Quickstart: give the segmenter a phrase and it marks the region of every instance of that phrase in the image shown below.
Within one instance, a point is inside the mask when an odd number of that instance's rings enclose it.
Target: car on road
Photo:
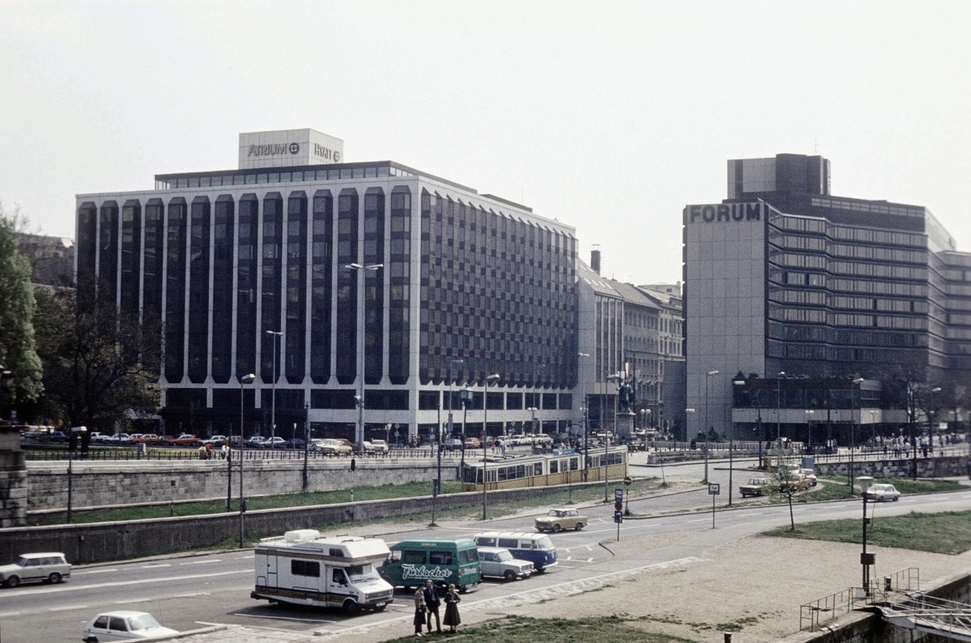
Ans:
[[[130,435],[126,433],[116,433],[111,436],[105,439],[105,443],[114,445],[125,444],[130,443],[131,439]]]
[[[763,478],[750,478],[746,484],[740,485],[739,490],[743,498],[751,496],[759,496],[764,495],[765,489],[770,486],[771,482],[768,478]]]
[[[270,438],[266,438],[262,443],[262,448],[267,449],[283,449],[287,447],[286,442],[283,438],[278,436],[275,436]]]
[[[464,448],[464,444],[462,440],[458,439],[451,438],[444,441],[442,445],[443,450],[450,451],[460,451]]]
[[[246,448],[263,448],[263,444],[266,439],[262,436],[256,435],[258,436],[253,436],[245,441],[244,446]]]
[[[813,469],[809,468],[801,468],[796,470],[803,475],[808,479],[810,487],[815,487],[818,483],[817,477]]]
[[[152,433],[147,433],[145,434],[141,434],[131,440],[133,444],[149,444],[153,445],[159,442],[159,435]]]
[[[168,439],[166,443],[171,446],[196,446],[202,444],[202,440],[196,436],[191,434],[184,433],[176,437]]]
[[[0,581],[7,587],[16,587],[22,582],[39,581],[55,584],[70,576],[71,565],[67,562],[63,553],[55,552],[43,552],[41,553],[29,553],[18,556],[15,562],[7,565],[0,566]]]
[[[150,613],[124,610],[101,613],[90,620],[84,628],[82,642],[87,643],[102,643],[107,641],[151,639],[170,636],[180,633],[175,630],[161,626]]]
[[[527,578],[534,572],[534,566],[531,561],[516,559],[508,549],[496,547],[478,547],[481,574],[485,576],[502,578],[507,581]]]
[[[302,450],[306,448],[306,441],[300,438],[292,438],[286,441],[286,448],[291,449],[297,449]]]
[[[804,475],[797,470],[792,470],[785,475],[784,479],[780,482],[779,487],[780,492],[786,493],[790,490],[794,492],[801,491],[808,489],[810,485],[810,480]]]
[[[388,444],[385,440],[379,439],[374,439],[370,441],[372,450],[376,454],[387,454],[389,450]]]
[[[901,495],[892,484],[874,484],[868,488],[864,496],[867,500],[879,502],[884,501],[898,501]]]
[[[541,532],[546,531],[559,532],[564,529],[574,529],[578,531],[582,530],[587,524],[588,520],[586,516],[580,515],[576,509],[568,508],[555,508],[550,510],[546,516],[536,518],[534,522],[535,528]]]
[[[480,448],[481,444],[478,438],[472,437],[466,437],[464,444],[465,448],[468,449]]]
[[[324,455],[344,456],[353,454],[353,448],[347,444],[345,440],[329,438],[323,439],[314,439],[313,441],[317,446],[317,450]]]
[[[202,445],[210,444],[213,448],[222,447],[223,445],[228,443],[228,438],[223,435],[214,435],[202,441]]]

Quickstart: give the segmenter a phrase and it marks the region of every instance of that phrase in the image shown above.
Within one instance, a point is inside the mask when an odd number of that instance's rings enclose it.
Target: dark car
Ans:
[[[306,445],[306,441],[302,439],[298,438],[292,438],[286,441],[286,447],[289,449],[305,449]]]
[[[60,431],[55,431],[44,435],[41,439],[46,442],[68,442],[68,436],[64,432]]]

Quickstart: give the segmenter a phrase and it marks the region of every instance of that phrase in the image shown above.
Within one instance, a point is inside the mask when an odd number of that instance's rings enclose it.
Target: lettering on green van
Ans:
[[[475,543],[469,539],[427,539],[400,542],[390,547],[390,555],[385,562],[378,570],[382,577],[394,586],[417,587],[430,580],[439,585],[445,585],[453,583],[463,591],[481,582],[481,569]]]

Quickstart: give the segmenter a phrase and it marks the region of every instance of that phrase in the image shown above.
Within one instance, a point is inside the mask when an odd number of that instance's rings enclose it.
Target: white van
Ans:
[[[262,539],[255,551],[255,590],[250,594],[252,598],[302,605],[339,608],[349,615],[359,614],[363,610],[382,610],[393,601],[393,587],[380,577],[374,566],[389,557],[390,550],[382,539],[342,536],[329,538],[322,536],[317,530],[305,529],[286,532],[285,536]]]
[[[508,549],[515,558],[532,562],[536,571],[542,572],[546,569],[557,565],[557,551],[550,538],[546,534],[527,532],[503,532],[492,531],[479,533],[472,538],[478,547],[496,547]]]

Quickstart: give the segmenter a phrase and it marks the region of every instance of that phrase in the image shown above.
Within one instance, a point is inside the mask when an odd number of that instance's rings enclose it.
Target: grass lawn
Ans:
[[[872,545],[947,554],[959,554],[971,549],[971,511],[927,514],[914,512],[901,516],[880,516],[880,504],[875,504],[875,516],[867,531],[867,542]],[[763,534],[769,536],[830,541],[861,544],[862,540],[862,506],[860,519],[848,519],[797,524],[794,532],[788,526],[777,528]],[[868,511],[868,516],[874,516],[874,512]]]

